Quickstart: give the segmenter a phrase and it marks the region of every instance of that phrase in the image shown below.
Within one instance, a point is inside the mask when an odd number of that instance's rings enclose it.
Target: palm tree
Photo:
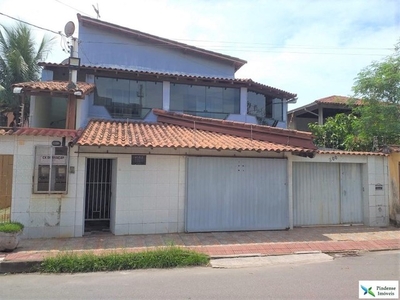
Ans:
[[[48,56],[47,55],[50,51],[50,47],[53,39],[43,37],[36,51],[35,43],[30,28],[26,25],[22,23],[17,23],[16,27],[6,27],[0,24],[0,39],[0,113],[13,112],[16,117],[20,109],[19,99],[13,93],[11,84],[30,81],[38,81],[40,74],[40,68],[37,64]],[[23,99],[25,105],[24,114],[24,121],[29,114],[29,101]]]

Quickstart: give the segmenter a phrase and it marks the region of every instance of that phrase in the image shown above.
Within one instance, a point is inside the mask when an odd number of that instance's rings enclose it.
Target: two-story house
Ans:
[[[384,176],[386,159],[384,155],[361,155],[349,160],[345,153],[317,153],[309,133],[286,129],[287,103],[296,99],[295,94],[246,79],[235,79],[235,72],[247,62],[241,59],[199,48],[84,16],[78,15],[79,29],[78,46],[79,69],[75,70],[68,64],[43,63],[42,81],[14,84],[15,94],[30,99],[30,126],[0,133],[3,158],[13,165],[12,190],[11,217],[26,224],[26,237],[60,237],[81,236],[86,232],[105,230],[117,234],[131,234],[236,230],[258,230],[285,229],[300,225],[359,223],[377,225],[386,223],[386,213],[374,209],[378,205],[385,207],[386,182],[382,183],[382,203],[370,202],[372,190],[363,188]],[[327,190],[332,190],[332,196],[325,197]],[[326,189],[312,187],[326,184]],[[73,80],[76,71],[77,83]]]

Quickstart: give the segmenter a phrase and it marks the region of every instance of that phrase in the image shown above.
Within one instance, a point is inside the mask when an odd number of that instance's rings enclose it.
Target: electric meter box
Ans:
[[[34,185],[33,190],[34,193],[67,193],[69,152],[67,146],[36,146],[35,151]]]

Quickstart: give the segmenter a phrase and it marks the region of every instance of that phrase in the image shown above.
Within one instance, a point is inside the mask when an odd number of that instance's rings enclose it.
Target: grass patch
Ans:
[[[55,257],[45,258],[39,267],[39,271],[45,273],[69,273],[86,272],[111,271],[156,268],[168,268],[192,266],[203,266],[208,264],[209,260],[208,255],[173,246],[164,248],[135,253],[113,253],[100,255],[96,255],[92,253],[87,253],[79,255],[71,253],[64,254],[60,254]]]
[[[24,226],[24,225],[18,222],[2,222],[4,223],[0,223],[0,232],[9,233],[16,233],[23,230]]]

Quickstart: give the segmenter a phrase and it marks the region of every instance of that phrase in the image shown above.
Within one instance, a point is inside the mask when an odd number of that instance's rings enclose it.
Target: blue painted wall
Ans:
[[[173,73],[211,77],[234,78],[235,70],[233,64],[217,62],[218,61],[203,58],[189,53],[183,53],[181,49],[160,47],[155,44],[145,43],[113,33],[104,32],[97,29],[79,25],[79,55],[82,64],[95,66],[112,67],[127,69]]]

